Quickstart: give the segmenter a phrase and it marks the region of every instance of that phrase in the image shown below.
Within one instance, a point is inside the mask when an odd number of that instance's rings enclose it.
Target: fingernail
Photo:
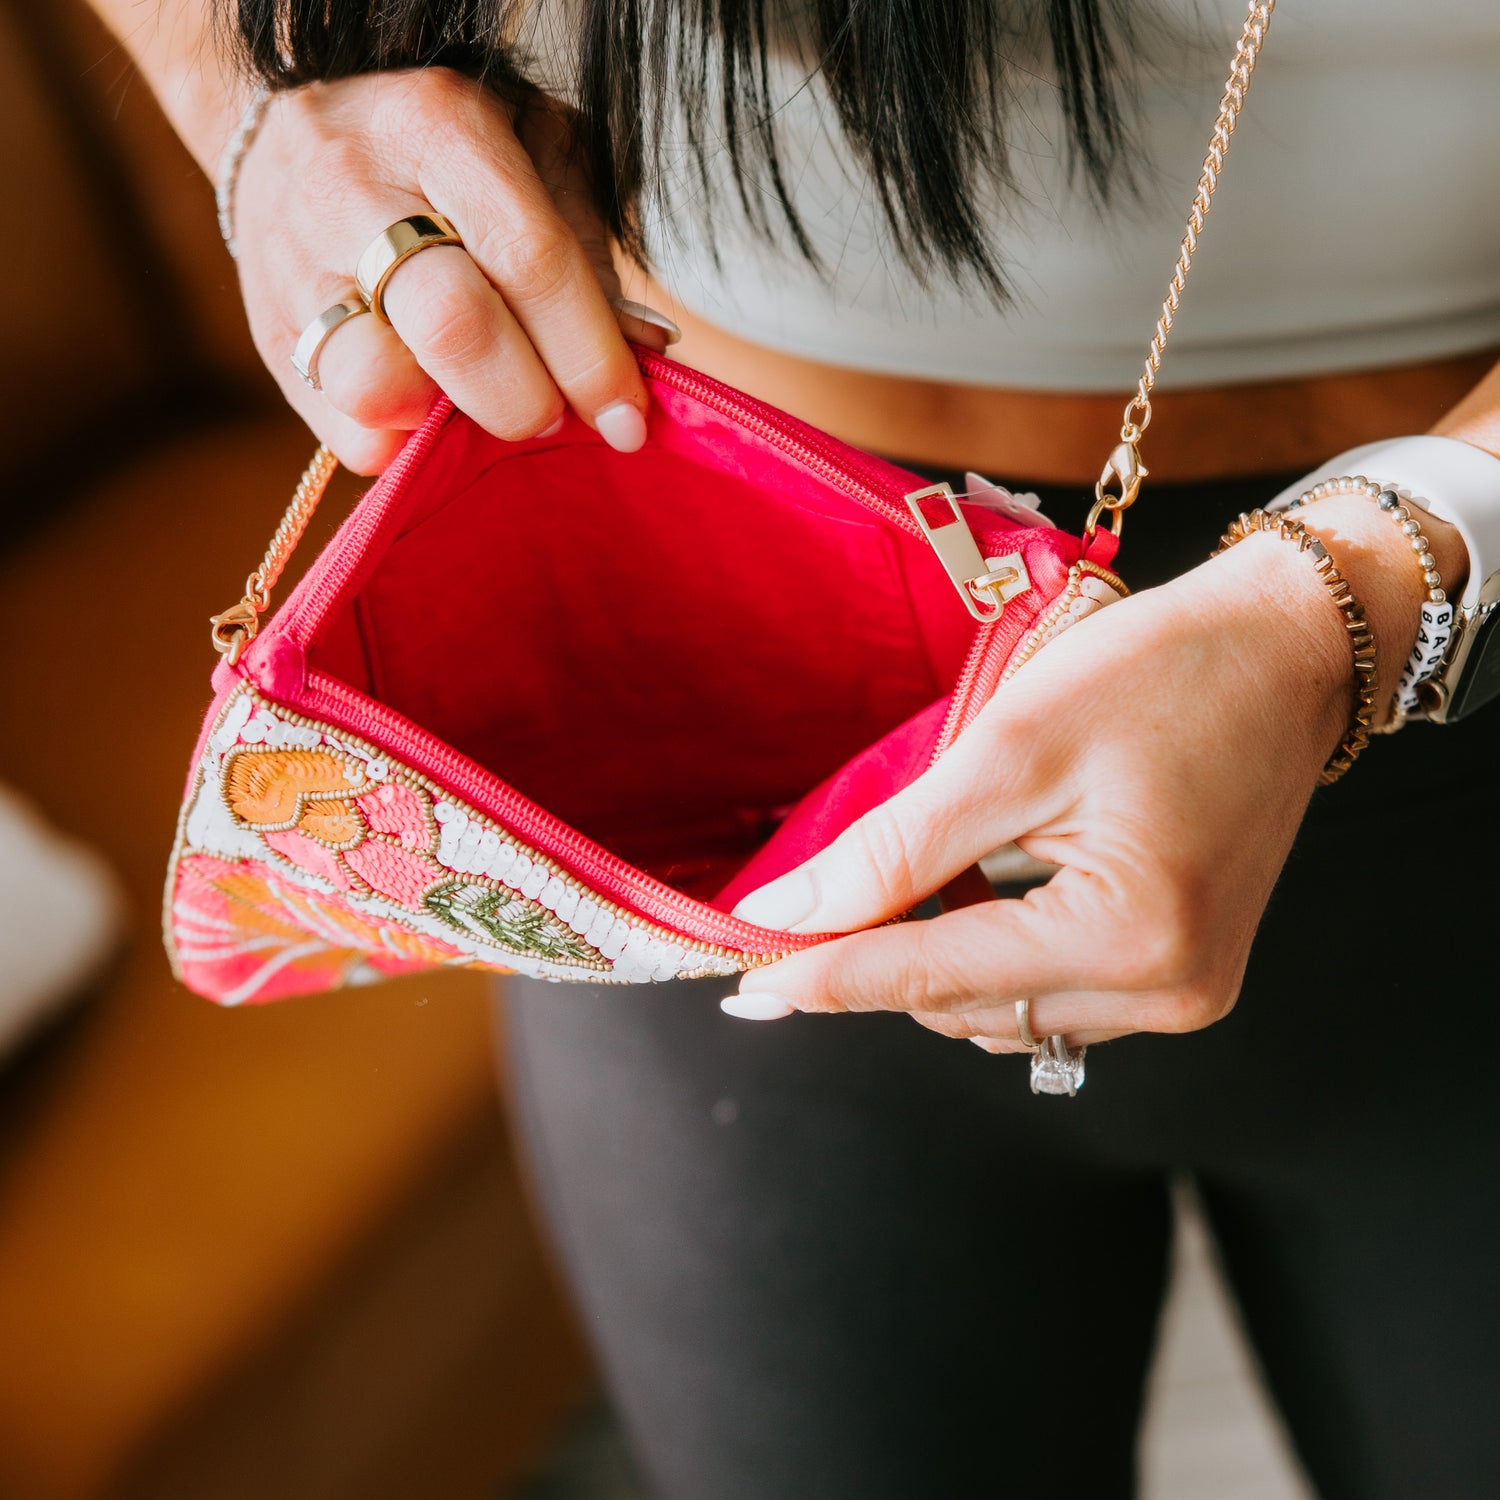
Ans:
[[[802,871],[794,871],[771,882],[746,896],[734,909],[732,915],[755,925],[778,930],[794,930],[813,914],[816,903],[816,888],[811,878]]]
[[[596,413],[594,421],[597,430],[609,446],[623,453],[635,452],[643,446],[646,439],[646,423],[644,415],[632,404],[621,401],[613,404]]]
[[[665,342],[668,347],[680,341],[682,336],[679,326],[665,315],[638,301],[622,297],[611,298],[612,306],[620,313],[663,331],[666,336]]]
[[[725,1014],[745,1020],[766,1021],[783,1018],[795,1013],[795,1008],[779,996],[764,991],[748,994],[737,994],[726,997],[720,1001],[720,1008]]]
[[[567,416],[566,410],[556,421],[543,431],[536,435],[540,438],[549,438],[560,433],[566,424]]]

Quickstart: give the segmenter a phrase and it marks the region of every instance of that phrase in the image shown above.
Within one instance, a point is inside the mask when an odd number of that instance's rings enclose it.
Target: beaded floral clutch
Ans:
[[[654,406],[646,448],[621,456],[573,417],[554,435],[512,445],[492,438],[442,400],[263,630],[269,595],[334,470],[332,454],[319,450],[241,603],[214,620],[215,696],[194,755],[166,888],[165,935],[175,972],[192,990],[225,1004],[261,1001],[452,964],[564,980],[634,982],[733,973],[832,937],[763,930],[731,915],[739,898],[805,860],[942,756],[1004,680],[1059,631],[1124,592],[1107,565],[1146,471],[1138,456],[1165,347],[1275,2],[1250,0],[1166,295],[1117,446],[1102,470],[1083,540],[1061,532],[1015,497],[972,476],[962,499],[660,356],[640,354]]]
[[[1085,546],[1010,495],[973,479],[964,498],[860,452],[666,358],[641,354],[654,405],[646,448],[621,456],[575,418],[550,438],[499,442],[443,401],[352,512],[285,604],[261,627],[270,592],[335,467],[326,451],[317,455],[243,602],[213,622],[222,657],[191,769],[166,888],[165,939],[177,975],[194,991],[224,1004],[269,1000],[441,965],[519,972],[560,980],[633,982],[735,972],[824,939],[761,929],[729,914],[742,895],[798,864],[940,757],[1003,681],[1058,631],[1124,591],[1107,567],[1116,543],[1101,531]]]

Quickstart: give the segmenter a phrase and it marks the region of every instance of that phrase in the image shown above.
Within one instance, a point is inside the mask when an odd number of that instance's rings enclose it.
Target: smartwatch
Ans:
[[[1469,561],[1468,581],[1456,607],[1452,638],[1440,667],[1418,687],[1419,714],[1436,723],[1454,723],[1500,695],[1500,457],[1457,438],[1423,435],[1379,441],[1357,447],[1337,456],[1280,494],[1265,508],[1276,510],[1323,479],[1356,473],[1407,492],[1424,510],[1456,527],[1466,543]]]

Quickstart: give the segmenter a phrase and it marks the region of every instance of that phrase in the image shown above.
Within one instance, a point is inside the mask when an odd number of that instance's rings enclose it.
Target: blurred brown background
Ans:
[[[254,1010],[220,1012],[174,985],[159,947],[159,893],[192,740],[209,694],[208,615],[235,600],[313,444],[262,371],[243,327],[232,265],[217,236],[211,193],[119,50],[75,0],[0,0],[0,155],[7,192],[0,246],[0,640],[0,777],[34,800],[54,823],[99,847],[128,885],[131,941],[96,992],[0,1068],[0,1498],[78,1500],[84,1497],[497,1498],[545,1444],[587,1384],[586,1364],[530,1218],[496,1097],[484,987],[458,974]],[[343,508],[335,505],[303,546],[315,551]]]

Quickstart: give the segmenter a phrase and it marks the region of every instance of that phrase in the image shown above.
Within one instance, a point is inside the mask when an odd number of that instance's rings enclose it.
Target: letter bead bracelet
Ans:
[[[1384,733],[1402,728],[1408,715],[1418,709],[1420,685],[1434,677],[1443,665],[1453,633],[1456,607],[1447,597],[1428,540],[1409,506],[1427,507],[1421,497],[1403,496],[1395,486],[1382,484],[1359,474],[1326,478],[1286,503],[1287,515],[1321,499],[1344,494],[1368,498],[1399,527],[1415,557],[1428,596],[1421,607],[1416,641],[1399,677]]]
[[[1343,616],[1352,647],[1354,699],[1349,722],[1341,740],[1319,775],[1318,785],[1327,785],[1342,778],[1368,743],[1374,714],[1376,670],[1376,644],[1362,605],[1356,599],[1323,543],[1299,521],[1257,509],[1234,520],[1213,555],[1218,555],[1257,532],[1269,533],[1309,554],[1320,577]]]

